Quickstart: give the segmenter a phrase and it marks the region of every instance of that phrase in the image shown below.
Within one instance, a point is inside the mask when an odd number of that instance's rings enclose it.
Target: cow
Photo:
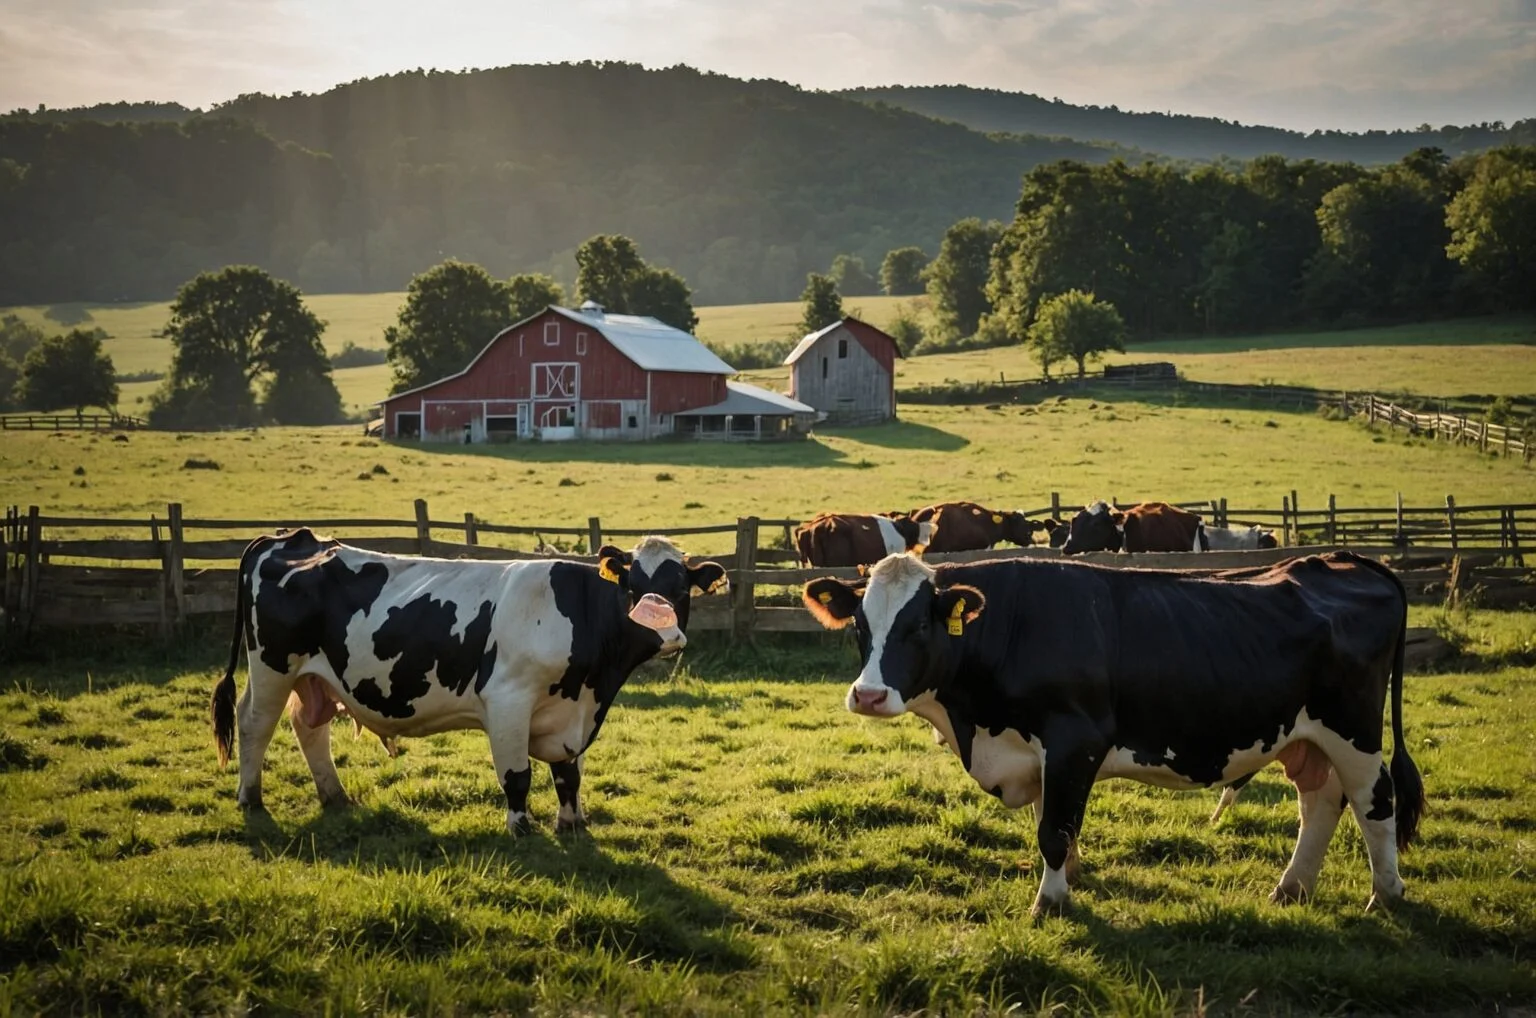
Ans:
[[[932,522],[880,515],[836,514],[823,513],[795,528],[794,541],[802,565],[831,567],[841,566],[872,565],[890,553],[922,549],[931,537]]]
[[[1220,551],[1241,550],[1272,549],[1279,546],[1273,530],[1265,530],[1256,525],[1245,527],[1219,527],[1201,524],[1201,533],[1200,550]]]
[[[886,558],[859,584],[826,578],[808,582],[802,596],[809,611],[828,629],[856,624],[862,669],[845,696],[849,711],[881,718],[913,713],[928,721],[978,784],[1011,808],[1033,805],[1045,873],[1034,905],[1036,914],[1066,909],[1078,838],[1092,784],[1117,776],[1171,788],[1224,786],[1279,760],[1300,794],[1301,831],[1292,858],[1271,897],[1282,904],[1311,898],[1329,840],[1347,803],[1363,832],[1372,871],[1372,902],[1388,906],[1404,896],[1396,854],[1412,842],[1424,807],[1423,782],[1407,750],[1402,726],[1402,681],[1407,601],[1402,585],[1388,568],[1355,554],[1336,552],[1209,576],[1020,559],[934,567],[909,554]],[[1390,770],[1382,764],[1382,711],[1390,692],[1393,747]]]
[[[925,554],[989,549],[1003,541],[1026,547],[1030,545],[1036,532],[1045,529],[1044,523],[1030,519],[1018,511],[999,512],[972,502],[950,502],[929,506],[910,514],[913,521],[932,523],[931,539],[925,545]]]
[[[1061,548],[1069,536],[1070,528],[1068,523],[1057,518],[1052,517],[1045,520],[1042,525],[1047,535],[1047,543],[1050,548]]]
[[[1060,548],[1065,555],[1096,551],[1124,551],[1129,553],[1195,551],[1203,550],[1200,540],[1201,516],[1162,502],[1143,503],[1125,510],[1113,509],[1099,500],[1077,513],[1070,522],[1068,535]]]
[[[520,834],[529,824],[530,758],[548,762],[558,796],[557,833],[585,825],[579,794],[584,758],[626,678],[647,659],[680,652],[687,639],[675,623],[652,629],[631,619],[626,583],[632,568],[613,555],[594,565],[555,560],[469,561],[397,557],[365,551],[301,529],[252,541],[241,557],[235,624],[228,669],[212,695],[213,734],[221,768],[227,764],[238,733],[240,805],[253,810],[262,808],[261,772],[266,750],[285,706],[324,807],[348,802],[331,756],[329,723],[339,703],[367,728],[384,738],[477,728],[488,734],[497,778],[506,798],[508,830]],[[237,709],[235,675],[242,646],[246,647],[249,681]]]
[[[603,546],[598,553],[599,560],[618,560],[628,568],[621,582],[635,604],[645,594],[656,594],[673,605],[678,619],[678,626],[686,634],[690,615],[692,594],[696,591],[708,594],[724,594],[729,592],[730,584],[724,568],[716,562],[706,561],[690,565],[682,553],[671,540],[661,536],[652,535],[641,538],[633,550],[628,553],[610,545]]]

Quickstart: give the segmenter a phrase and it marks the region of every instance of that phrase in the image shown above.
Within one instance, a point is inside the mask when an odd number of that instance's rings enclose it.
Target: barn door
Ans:
[[[579,402],[579,364],[567,362],[548,362],[533,364],[531,417],[533,426],[539,429],[542,438],[550,439],[575,437],[576,431],[576,413]]]

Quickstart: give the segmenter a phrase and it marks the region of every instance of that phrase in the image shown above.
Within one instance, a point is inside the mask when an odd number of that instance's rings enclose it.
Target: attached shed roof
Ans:
[[[728,381],[726,385],[728,393],[727,398],[720,403],[712,406],[676,412],[673,416],[700,416],[747,415],[780,416],[791,414],[813,414],[817,412],[814,408],[777,392],[746,383]]]
[[[823,337],[848,323],[856,323],[890,341],[896,356],[901,357],[902,355],[894,337],[875,327],[852,316],[846,317],[804,337],[783,361],[784,366],[793,365]]]
[[[468,374],[496,342],[549,311],[599,332],[622,354],[644,370],[731,375],[736,370],[713,353],[695,337],[650,317],[608,314],[589,301],[585,312],[552,305],[498,332],[462,370],[386,398],[375,406],[434,387],[442,382]]]

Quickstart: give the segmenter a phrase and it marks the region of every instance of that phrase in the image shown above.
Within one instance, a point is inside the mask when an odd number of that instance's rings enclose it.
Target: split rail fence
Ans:
[[[186,518],[179,503],[146,520],[47,516],[37,507],[8,509],[3,529],[3,616],[8,640],[40,628],[110,625],[146,626],[170,637],[191,618],[234,613],[239,557],[253,536],[303,524],[362,548],[384,553],[459,559],[499,560],[563,558],[594,562],[589,552],[607,542],[623,545],[660,528],[608,528],[595,516],[583,526],[495,525],[466,512],[461,520],[432,519],[426,500],[416,500],[414,519],[200,520]],[[1344,546],[1395,565],[1414,599],[1435,601],[1469,594],[1485,606],[1536,604],[1536,582],[1524,566],[1523,551],[1536,537],[1536,505],[1459,506],[1448,496],[1444,507],[1340,508],[1331,495],[1326,509],[1300,510],[1292,492],[1279,510],[1228,510],[1225,498],[1183,504],[1218,524],[1255,522],[1276,527],[1284,547],[1261,551],[1127,555],[1104,553],[1079,556],[1079,560],[1118,566],[1211,570],[1269,564],[1305,552]],[[819,628],[799,605],[797,587],[815,576],[855,577],[855,568],[799,567],[789,539],[797,520],[746,517],[724,524],[665,529],[693,553],[715,559],[727,568],[733,588],[729,598],[700,598],[694,608],[690,629],[725,631],[742,640],[758,632],[811,632]],[[935,563],[1010,557],[1058,558],[1057,549],[1034,547],[929,555]],[[504,546],[515,538],[572,538],[573,552],[543,553]],[[1050,506],[1028,511],[1031,516],[1062,515],[1062,500],[1053,492]]]

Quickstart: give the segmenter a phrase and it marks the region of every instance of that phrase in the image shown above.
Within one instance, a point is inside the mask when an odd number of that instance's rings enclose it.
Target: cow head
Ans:
[[[913,520],[909,515],[904,517],[888,517],[898,534],[903,540],[907,549],[919,553],[931,543],[934,524],[929,519],[921,522]]]
[[[713,560],[689,565],[680,550],[667,538],[658,536],[642,537],[632,552],[624,552],[613,546],[604,546],[598,553],[599,560],[627,592],[633,605],[647,594],[656,594],[670,603],[676,611],[679,627],[686,632],[693,591],[707,594],[729,592],[729,582],[724,568]]]
[[[1251,529],[1256,532],[1256,547],[1260,549],[1270,549],[1278,547],[1278,542],[1273,530],[1263,530],[1255,524]]]
[[[916,697],[935,688],[953,652],[953,642],[982,611],[986,603],[980,591],[965,585],[938,586],[935,571],[912,554],[888,556],[871,569],[861,592],[858,584],[827,578],[810,581],[804,589],[803,600],[810,613],[829,629],[842,629],[852,622],[856,624],[862,668],[847,695],[846,706],[851,712],[882,717],[899,716]]]
[[[1061,548],[1067,539],[1070,529],[1067,523],[1055,517],[1045,520],[1042,526],[1047,535],[1048,545],[1053,548]]]
[[[1063,553],[1068,555],[1096,551],[1119,551],[1123,547],[1125,514],[1117,510],[1113,510],[1102,500],[1090,505],[1075,515],[1068,526],[1068,533],[1061,547]]]
[[[1046,529],[1046,525],[1039,521],[1031,519],[1021,511],[993,514],[1002,518],[998,523],[1001,529],[1001,539],[1022,547],[1029,547],[1032,543],[1034,534],[1038,531]]]

